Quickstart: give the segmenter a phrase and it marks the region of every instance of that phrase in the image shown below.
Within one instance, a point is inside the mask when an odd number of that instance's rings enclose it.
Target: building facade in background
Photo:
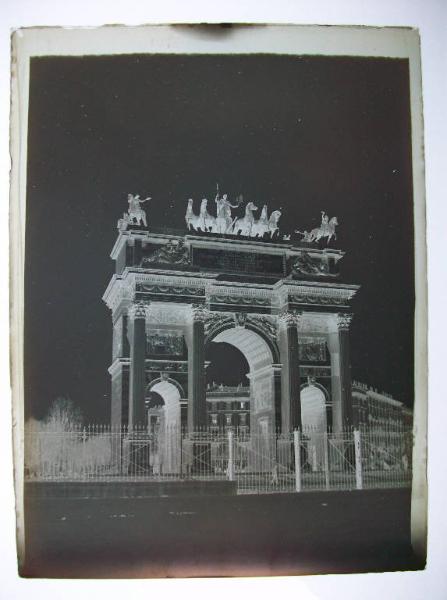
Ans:
[[[352,385],[353,406],[358,416],[359,426],[363,428],[379,428],[400,427],[410,429],[412,426],[413,414],[412,410],[402,403],[394,399],[385,392],[379,392],[375,389],[365,384],[353,380]]]

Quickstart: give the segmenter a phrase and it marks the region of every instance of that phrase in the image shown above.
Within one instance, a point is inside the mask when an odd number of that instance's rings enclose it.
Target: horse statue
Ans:
[[[200,209],[200,214],[196,215],[193,211],[193,199],[189,199],[187,204],[187,208],[185,216],[185,220],[189,231],[191,228],[196,231],[201,230],[199,231],[206,232],[211,231],[215,226],[216,218],[209,214],[207,210],[207,199],[202,199]]]
[[[252,236],[252,230],[255,220],[253,214],[254,211],[259,210],[252,201],[246,204],[245,212],[245,216],[236,220],[232,232],[233,235],[237,235],[240,234],[246,236]]]
[[[140,206],[140,204],[152,199],[149,197],[143,200],[141,200],[139,195],[128,194],[128,200],[129,206],[128,211],[127,222],[130,224],[135,224],[134,221],[135,219],[137,225],[141,225],[141,222],[147,228],[146,212]]]
[[[306,241],[311,242],[315,241],[318,242],[322,238],[327,237],[327,244],[329,244],[331,238],[337,239],[335,228],[338,224],[337,217],[332,217],[330,220],[323,210],[322,213],[322,219],[321,226],[310,231],[310,232],[306,237]]]
[[[273,238],[274,234],[279,231],[278,224],[278,222],[282,214],[280,210],[276,210],[271,213],[268,223],[268,230],[270,233],[270,237]]]
[[[208,213],[207,208],[207,204],[208,200],[206,198],[201,201],[199,220],[199,228],[204,232],[211,231],[215,228],[216,218]]]
[[[196,226],[198,217],[194,214],[193,209],[193,200],[194,199],[190,198],[187,203],[187,207],[185,217],[185,219],[188,230],[192,229],[190,228],[196,229]]]
[[[258,237],[262,238],[269,230],[269,221],[267,213],[267,205],[264,205],[262,209],[261,214],[259,220],[255,221],[252,227],[251,232],[251,237]]]

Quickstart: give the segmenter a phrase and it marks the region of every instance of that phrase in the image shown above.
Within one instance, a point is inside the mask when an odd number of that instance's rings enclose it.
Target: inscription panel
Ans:
[[[193,265],[201,268],[213,270],[234,272],[284,275],[283,255],[264,254],[260,254],[252,252],[245,252],[211,249],[193,248]]]

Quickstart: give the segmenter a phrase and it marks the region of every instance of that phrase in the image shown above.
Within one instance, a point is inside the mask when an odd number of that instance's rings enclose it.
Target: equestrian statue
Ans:
[[[322,238],[327,238],[327,244],[329,244],[331,238],[337,239],[335,229],[338,224],[337,216],[330,219],[329,218],[325,211],[321,211],[321,223],[320,227],[312,229],[310,232],[304,231],[302,232],[297,230],[294,232],[303,236],[302,241],[308,243],[314,242],[318,242]]]
[[[128,211],[128,215],[124,214],[124,218],[130,224],[134,224],[134,219],[136,220],[136,224],[139,225],[143,224],[147,228],[146,212],[141,208],[140,204],[150,200],[151,198],[149,197],[143,200],[141,200],[139,195],[128,194],[128,202],[129,206]]]

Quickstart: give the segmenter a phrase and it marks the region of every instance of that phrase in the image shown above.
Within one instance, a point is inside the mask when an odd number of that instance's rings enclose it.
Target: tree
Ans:
[[[47,416],[44,421],[46,431],[53,431],[57,432],[66,431],[74,431],[80,428],[82,424],[82,415],[80,409],[76,407],[71,399],[63,397],[58,397],[51,405]]]

